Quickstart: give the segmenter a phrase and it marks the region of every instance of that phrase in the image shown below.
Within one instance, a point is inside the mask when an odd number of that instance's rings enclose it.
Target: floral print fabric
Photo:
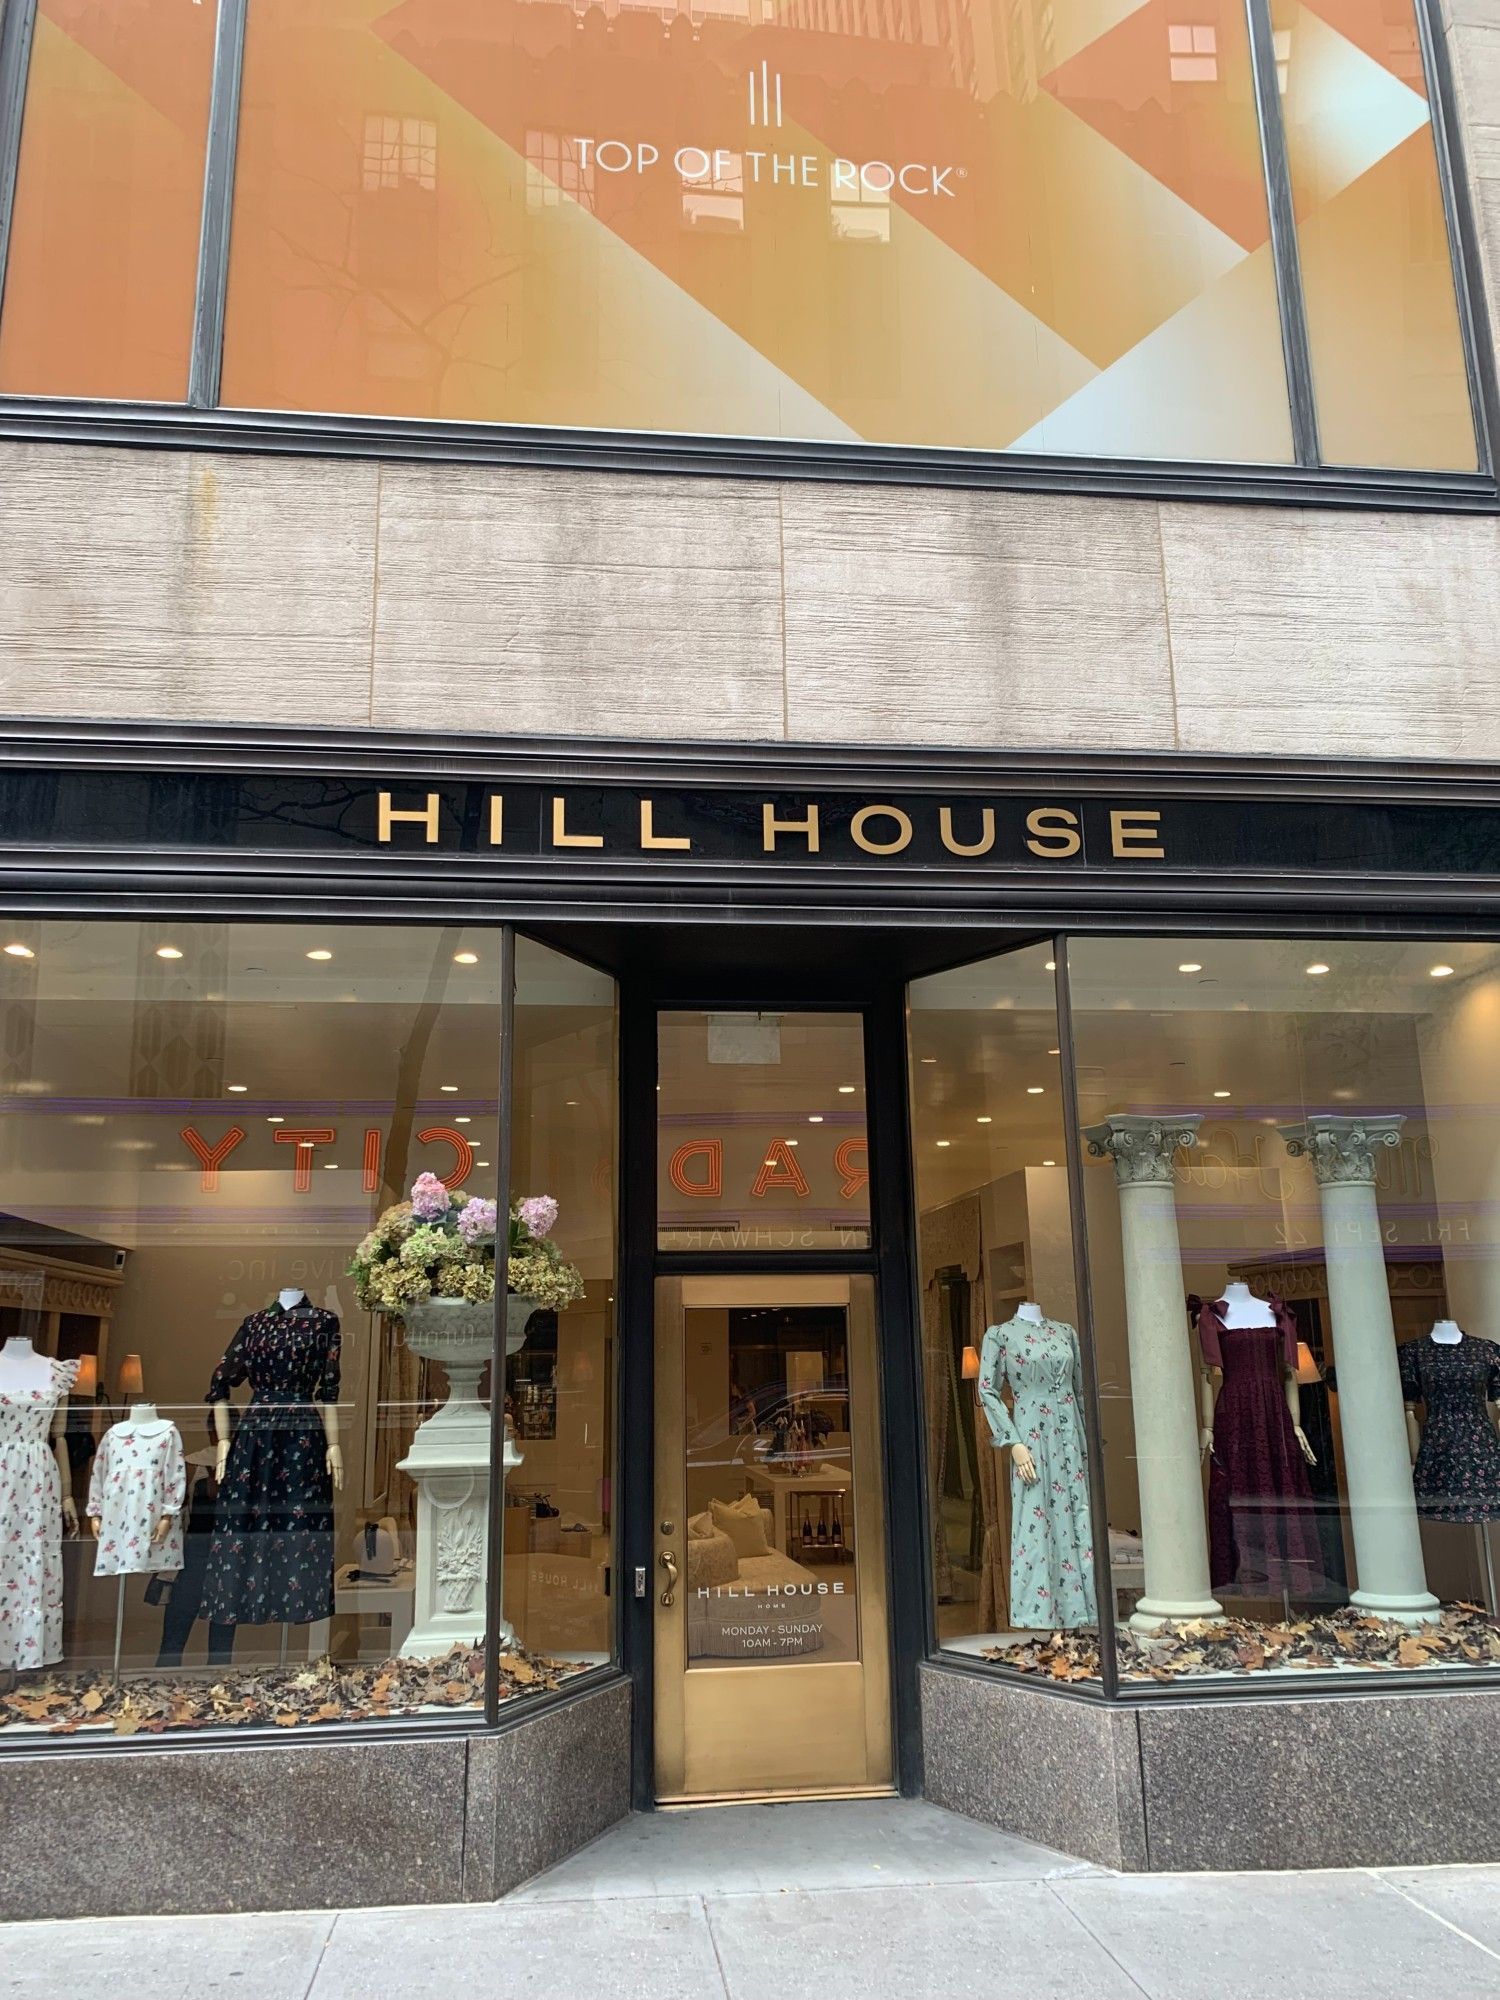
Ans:
[[[77,1380],[78,1363],[52,1360],[48,1386],[24,1392],[0,1392],[0,1670],[37,1668],[60,1661],[63,1651],[62,1484],[50,1437],[56,1406]]]
[[[248,1380],[253,1395],[235,1433],[218,1502],[215,1531],[210,1545],[201,1614],[215,1624],[308,1623],[330,1617],[333,1610],[333,1491],[327,1464],[327,1441],[317,1405],[335,1403],[339,1394],[339,1321],[333,1313],[303,1304],[287,1312],[278,1304],[244,1320],[214,1374],[206,1400],[211,1404],[227,1401],[232,1388]]]
[[[114,1425],[103,1437],[92,1469],[86,1512],[99,1525],[95,1576],[181,1570],[183,1564],[183,1536],[180,1515],[185,1500],[186,1472],[181,1438],[174,1424],[164,1420],[142,1423],[127,1421]],[[170,1516],[171,1526],[161,1543],[152,1539],[161,1518]]]
[[[1069,1629],[1094,1624],[1097,1615],[1078,1333],[1066,1323],[1018,1318],[986,1330],[981,1351],[979,1395],[997,1448],[1025,1444],[1031,1451],[1038,1477],[1034,1483],[1025,1483],[1011,1463],[1010,1619],[1016,1628]],[[1008,1381],[1013,1405],[1007,1409],[1000,1392]]]
[[[1408,1342],[1397,1350],[1403,1395],[1407,1401],[1425,1403],[1422,1442],[1413,1472],[1419,1512],[1430,1519],[1464,1523],[1480,1523],[1500,1518],[1500,1439],[1485,1402],[1500,1400],[1500,1345],[1465,1334],[1459,1342],[1443,1344],[1427,1337]]]

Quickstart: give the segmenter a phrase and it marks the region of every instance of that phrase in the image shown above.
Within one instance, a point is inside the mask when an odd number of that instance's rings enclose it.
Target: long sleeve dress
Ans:
[[[215,1624],[308,1623],[333,1615],[333,1494],[320,1407],[338,1401],[340,1325],[334,1313],[305,1305],[286,1310],[278,1304],[246,1318],[214,1374],[205,1400],[211,1405],[227,1401],[232,1388],[248,1380],[253,1395],[238,1421],[219,1497],[202,1604],[202,1614]]]
[[[1038,1475],[1035,1483],[1025,1483],[1011,1463],[1010,1623],[1016,1628],[1069,1629],[1093,1624],[1097,1617],[1080,1352],[1077,1332],[1064,1322],[1018,1318],[986,1330],[981,1351],[979,1395],[997,1449],[1023,1444],[1030,1449]],[[1008,1381],[1014,1405],[1007,1410],[1000,1389]]]
[[[100,1522],[95,1570],[97,1576],[181,1570],[183,1562],[183,1536],[180,1515],[185,1500],[186,1470],[180,1434],[172,1422],[162,1419],[147,1423],[125,1420],[105,1433],[94,1462],[87,1501],[87,1514]],[[170,1518],[170,1528],[160,1544],[153,1539],[159,1520]]]

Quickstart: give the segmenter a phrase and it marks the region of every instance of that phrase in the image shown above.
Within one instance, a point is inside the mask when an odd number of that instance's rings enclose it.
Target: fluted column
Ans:
[[[1199,1419],[1185,1313],[1180,1240],[1177,1223],[1172,1157],[1178,1148],[1195,1145],[1201,1113],[1170,1118],[1117,1114],[1083,1131],[1090,1154],[1113,1160],[1120,1207],[1122,1254],[1146,1589],[1130,1622],[1135,1629],[1152,1630],[1166,1622],[1215,1615],[1222,1609],[1211,1592],[1199,1443]]]
[[[1348,1498],[1358,1581],[1351,1602],[1376,1615],[1420,1624],[1438,1613],[1439,1604],[1426,1585],[1375,1182],[1375,1151],[1399,1146],[1402,1115],[1314,1114],[1301,1126],[1281,1128],[1289,1153],[1309,1157],[1318,1183]]]

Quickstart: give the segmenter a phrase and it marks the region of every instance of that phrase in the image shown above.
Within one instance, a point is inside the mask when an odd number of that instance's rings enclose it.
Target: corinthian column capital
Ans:
[[[1398,1147],[1404,1114],[1360,1115],[1321,1113],[1310,1115],[1302,1125],[1279,1128],[1290,1155],[1309,1158],[1319,1185],[1374,1184],[1376,1149]]]
[[[1187,1114],[1164,1117],[1134,1114],[1113,1114],[1098,1124],[1082,1129],[1090,1156],[1112,1158],[1118,1187],[1142,1184],[1170,1184],[1173,1179],[1173,1155],[1178,1148],[1195,1146],[1202,1114]]]

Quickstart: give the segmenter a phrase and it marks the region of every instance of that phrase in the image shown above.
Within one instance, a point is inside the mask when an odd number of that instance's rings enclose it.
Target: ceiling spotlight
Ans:
[[[1445,978],[1453,975],[1454,968],[1446,964],[1438,964],[1430,967],[1430,977],[1435,978]]]
[[[933,1065],[937,1062],[937,1058],[933,1056],[922,1056],[919,1060],[922,1065]]]
[[[277,1124],[285,1122],[284,1117],[279,1115],[272,1115],[267,1118],[266,1122]]]
[[[1044,1159],[1041,1164],[1045,1167],[1055,1167],[1056,1163],[1055,1159]]]
[[[338,1163],[334,1162],[323,1162],[325,1170],[338,1170]]]
[[[8,955],[20,959],[31,959],[35,957],[33,948],[18,942],[5,945],[4,952]]]
[[[243,1094],[248,1091],[248,1086],[241,1084],[228,1084],[226,1087],[230,1093],[239,1094]]]
[[[454,1121],[455,1125],[465,1125],[472,1122],[470,1115],[456,1115]]]
[[[1189,961],[1180,963],[1177,968],[1180,973],[1189,974],[1198,972],[1203,969],[1200,962]]]
[[[839,1094],[854,1094],[857,1087],[853,1085],[842,1085],[838,1087]]]
[[[458,1086],[450,1084],[441,1084],[440,1089],[443,1093],[456,1094],[459,1088]]]
[[[1305,971],[1308,976],[1321,976],[1326,974],[1330,971],[1330,967],[1327,963],[1315,962],[1306,966]]]
[[[1060,1047],[1052,1047],[1046,1052],[1051,1056],[1056,1056],[1060,1055]]]
[[[951,1141],[945,1139],[941,1139],[935,1142],[939,1149],[949,1148]]]
[[[1227,1099],[1232,1095],[1231,1091],[1226,1089],[1216,1089],[1212,1095],[1217,1099]]]
[[[1050,972],[1055,971],[1056,967],[1056,960],[1050,960],[1045,962],[1044,969]]]
[[[807,1122],[815,1124],[825,1122],[822,1114],[810,1114]]]
[[[993,1122],[992,1117],[988,1115],[978,1115],[975,1122],[982,1125],[987,1125]]]
[[[462,951],[454,954],[454,963],[464,965],[473,965],[478,963],[478,954],[471,951]]]
[[[331,950],[325,949],[314,949],[308,951],[305,955],[309,960],[317,962],[326,962],[332,960],[333,954]]]
[[[1027,1086],[1027,1094],[1034,1095],[1044,1094],[1044,1086]]]
[[[181,960],[184,954],[180,949],[170,945],[164,945],[157,948],[155,955],[161,960]]]
[[[785,1145],[789,1147],[797,1147],[800,1142],[797,1138],[789,1138],[784,1141]]]
[[[565,1108],[578,1108],[579,1100],[565,1100]]]
[[[486,1160],[478,1160],[477,1165],[482,1168],[488,1168],[491,1163]]]

